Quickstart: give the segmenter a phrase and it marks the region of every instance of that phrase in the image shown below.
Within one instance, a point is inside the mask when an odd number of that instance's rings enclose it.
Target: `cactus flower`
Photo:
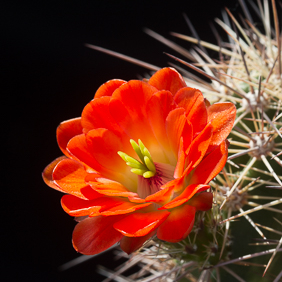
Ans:
[[[197,209],[203,211],[211,209],[213,197],[208,184],[223,168],[227,160],[227,137],[231,130],[235,119],[236,109],[232,103],[217,103],[210,105],[199,90],[188,87],[179,73],[171,68],[164,68],[155,73],[148,81],[132,80],[128,82],[121,80],[111,80],[102,85],[97,91],[93,100],[86,105],[80,117],[66,121],[60,124],[57,130],[57,138],[58,144],[64,155],[51,163],[43,172],[43,180],[51,187],[65,193],[61,201],[63,209],[70,215],[79,218],[73,233],[73,245],[78,252],[89,255],[99,253],[119,242],[121,247],[125,252],[130,253],[138,249],[149,239],[156,235],[160,240],[174,243],[185,239],[192,229]]]

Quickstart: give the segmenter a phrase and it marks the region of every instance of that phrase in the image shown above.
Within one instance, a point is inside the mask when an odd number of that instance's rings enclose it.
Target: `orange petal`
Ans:
[[[159,91],[152,96],[148,102],[147,107],[147,113],[153,133],[158,141],[165,149],[169,149],[169,145],[165,127],[166,119],[168,115],[175,107],[176,106],[173,99],[171,92],[167,91]]]
[[[123,84],[127,82],[126,81],[118,79],[114,79],[105,83],[99,87],[95,94],[95,98],[99,98],[105,96],[111,96],[113,92]]]
[[[117,197],[109,197],[101,195],[95,199],[91,200],[83,200],[78,198],[71,195],[65,195],[62,199],[62,206],[65,211],[70,215],[75,216],[81,216],[88,215],[92,217],[99,215],[111,215],[127,213],[131,212],[130,209],[134,210],[133,205],[137,205],[132,203],[132,206],[125,204],[127,203],[131,204],[127,200]],[[135,210],[143,208],[144,206],[139,207],[137,206]],[[119,207],[115,211],[114,207]]]
[[[218,147],[204,158],[200,163],[190,174],[188,179],[187,180],[189,184],[198,184],[202,183],[206,184],[214,178],[223,168],[226,163],[228,154],[228,150],[227,146],[226,141],[223,141]]]
[[[107,168],[107,169],[122,173],[128,168],[125,163],[122,159],[117,153],[119,151],[123,151],[123,146],[121,141],[119,137],[109,130],[102,128],[97,129],[90,130],[86,135],[86,140],[89,150],[95,159],[102,166]]]
[[[152,202],[156,203],[161,204],[168,202],[171,198],[173,194],[174,190],[174,186],[172,185],[170,186],[165,188],[151,195],[146,197],[145,200],[147,202]]]
[[[127,237],[125,236],[121,239],[120,244],[121,249],[128,254],[130,254],[135,251],[141,248],[144,244],[147,241],[152,237],[155,235],[156,231],[153,231],[142,237]]]
[[[81,194],[84,195],[85,198],[89,200],[91,200],[102,196],[103,194],[96,191],[89,185],[90,186],[88,186],[84,188],[80,189]]]
[[[144,82],[132,80],[118,88],[113,94],[112,98],[109,105],[109,109],[112,116],[123,130],[130,138],[136,140],[141,139],[145,146],[149,149],[148,147],[154,137],[147,117],[147,113],[146,109],[148,101],[151,97],[157,90],[153,87]]]
[[[207,111],[203,95],[200,90],[194,88],[186,87],[181,89],[176,93],[175,97],[175,101],[178,105],[180,107],[184,108],[187,114],[187,119],[191,122],[193,126],[193,130],[194,134],[201,131],[206,125],[207,121]]]
[[[167,241],[173,243],[178,242],[186,238],[193,228],[195,217],[196,208],[191,206],[185,205],[181,206],[172,210],[169,216],[159,227],[157,233],[157,237],[161,240]]]
[[[206,211],[212,209],[213,195],[211,192],[201,192],[203,193],[198,193],[193,196],[187,203],[187,205],[195,207],[197,210]]]
[[[230,103],[215,103],[208,108],[208,122],[212,122],[211,123],[214,129],[210,147],[208,150],[209,151],[213,150],[215,147],[219,145],[222,141],[226,139],[230,132],[233,126],[235,120],[236,114],[236,108],[234,104]]]
[[[83,132],[86,133],[91,130],[94,129],[99,128],[103,128],[108,129],[116,133],[121,133],[122,131],[118,124],[117,124],[115,120],[111,115],[109,111],[109,103],[111,99],[111,97],[102,97],[100,98],[96,98],[88,103],[83,110],[81,117],[81,123],[83,127]]]
[[[60,161],[65,159],[66,157],[64,156],[62,156],[56,159],[45,168],[42,174],[43,179],[46,184],[50,187],[62,192],[62,190],[53,182],[53,178],[52,177],[53,171],[55,167]]]
[[[181,194],[165,205],[162,207],[158,209],[160,210],[165,209],[169,209],[174,208],[181,205],[186,202],[193,197],[196,193],[200,192],[209,188],[209,186],[207,185],[199,185],[193,184],[188,186],[187,186]]]
[[[148,83],[153,86],[159,90],[166,90],[170,91],[173,95],[180,89],[187,86],[184,80],[180,74],[173,68],[163,68],[155,73],[150,79]]]
[[[128,189],[124,186],[118,182],[110,180],[105,178],[99,177],[93,174],[89,174],[85,179],[85,182],[89,184],[94,190],[102,194],[110,196],[132,197],[134,197],[138,196],[138,194],[133,192],[128,191]]]
[[[126,236],[131,237],[137,237],[144,236],[156,229],[169,215],[171,213],[167,211],[156,211],[154,212],[142,213],[138,212],[131,214],[127,216],[123,219],[119,221],[114,224],[114,228]]]
[[[90,200],[83,200],[74,196],[70,195],[66,195],[62,197],[61,202],[62,207],[66,213],[67,213],[72,216],[84,216],[92,214],[100,214],[99,212],[101,208],[105,201],[109,200],[101,194],[98,202],[97,203],[96,199]],[[113,204],[117,204],[115,201],[114,203],[110,203]]]
[[[186,156],[184,149],[183,141],[183,137],[181,137],[180,140],[179,145],[179,149],[177,162],[176,167],[174,173],[174,178],[178,178],[181,177],[184,171]]]
[[[93,155],[90,150],[86,141],[86,137],[85,134],[81,134],[74,137],[70,140],[67,146],[67,151],[71,154],[73,158],[75,158],[81,162],[82,162],[89,168],[102,174],[107,176],[108,178],[110,175],[110,171],[103,167],[99,163],[93,156]]]
[[[154,177],[147,179],[142,176],[138,176],[138,185],[137,192],[139,196],[139,197],[148,199],[147,198],[147,197],[153,195],[157,195],[154,193],[158,193],[160,189],[163,189],[164,185],[171,186],[166,184],[170,183],[171,185],[171,180],[173,179],[174,167],[168,164],[162,163],[157,163],[156,161],[155,166],[157,173]],[[164,191],[160,192],[163,196]]]
[[[175,155],[176,159],[177,158],[179,150],[179,144],[181,136],[183,136],[184,149],[186,148],[185,147],[189,146],[192,139],[193,129],[191,125],[187,120],[186,116],[185,115],[185,110],[182,108],[177,108],[170,112],[166,120],[166,129],[167,135],[169,139],[169,142],[171,149]]]
[[[183,142],[183,150],[186,151],[191,144],[193,138],[194,132],[193,126],[190,122],[190,121],[186,119],[186,121],[182,132]]]
[[[57,141],[59,146],[62,151],[66,156],[70,157],[69,153],[66,149],[68,143],[71,138],[82,133],[81,118],[77,118],[69,120],[63,122],[58,126],[57,131]]]
[[[85,170],[84,166],[78,162],[74,160],[70,159],[64,159],[59,162],[54,169],[52,177],[54,182],[63,192],[71,194],[75,196],[83,199],[87,199],[81,191],[82,189],[86,189],[90,186],[84,182],[84,180],[88,173]]]
[[[185,174],[184,174],[180,177],[178,177],[178,178],[166,183],[166,184],[161,186],[162,189],[164,189],[168,187],[173,187],[173,191],[177,193],[178,193],[178,192],[183,190],[183,186],[185,178]]]
[[[113,216],[105,217],[101,216],[84,219],[84,220],[77,224],[73,232],[73,245],[76,250],[81,253],[87,255],[92,255],[100,253],[106,250],[116,243],[122,239],[123,235],[117,231],[113,228],[113,224],[124,216],[122,215],[118,216]]]
[[[148,206],[152,204],[151,203],[137,204],[129,202],[123,202],[123,203],[117,206],[115,206],[104,211],[101,214],[105,216],[123,214],[130,213]]]
[[[74,216],[83,216],[88,215],[92,217],[99,215],[103,215],[106,216],[130,213],[148,206],[152,203],[139,204],[131,203],[124,199],[116,197],[108,197],[100,194],[96,199],[90,200],[83,200],[78,198],[71,195],[66,195],[62,197],[61,203],[63,208],[69,215]]]
[[[130,196],[132,195],[128,196],[128,200],[131,202],[136,203],[144,203],[145,201],[145,199],[140,198],[136,192],[136,195],[134,196]]]
[[[45,183],[52,188],[64,193],[71,193],[72,195],[71,189],[67,191],[64,189],[63,189],[54,183],[53,178],[53,173],[54,169],[59,162],[63,160],[67,160],[65,156],[61,156],[63,157],[60,157],[55,160],[44,169],[42,176]],[[81,188],[80,187],[80,192],[75,190],[75,195],[76,195],[84,199],[92,199],[96,198],[101,195],[90,187],[91,186],[87,186],[83,187],[83,184]],[[92,174],[91,174],[92,176],[94,175]]]
[[[194,140],[193,140],[189,149],[188,155],[187,159],[188,163],[192,163],[190,168],[191,170],[197,166],[203,158],[205,155],[208,148],[209,147],[213,132],[213,126],[209,123]]]

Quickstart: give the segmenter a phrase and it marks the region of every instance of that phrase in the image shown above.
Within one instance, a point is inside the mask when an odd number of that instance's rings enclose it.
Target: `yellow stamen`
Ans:
[[[130,142],[134,150],[137,154],[140,160],[141,161],[139,161],[123,152],[119,151],[117,152],[122,159],[127,163],[125,164],[129,166],[133,169],[130,171],[138,175],[142,175],[145,178],[149,178],[153,177],[156,173],[156,169],[150,153],[148,149],[145,146],[139,138],[138,143],[138,144],[132,139],[130,139]]]

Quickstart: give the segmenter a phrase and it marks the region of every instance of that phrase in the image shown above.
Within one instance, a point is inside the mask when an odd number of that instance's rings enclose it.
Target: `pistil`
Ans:
[[[138,156],[140,160],[140,161],[130,156],[123,152],[119,151],[118,152],[119,156],[125,161],[127,165],[131,167],[131,172],[144,177],[145,178],[149,178],[153,177],[156,173],[156,168],[149,151],[145,146],[139,138],[138,143],[138,144],[132,139],[130,139],[130,142],[134,150]]]

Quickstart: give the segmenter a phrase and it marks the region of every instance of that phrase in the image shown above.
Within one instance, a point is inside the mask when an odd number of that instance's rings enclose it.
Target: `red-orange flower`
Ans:
[[[157,72],[147,81],[132,80],[128,82],[120,80],[111,80],[101,86],[96,93],[94,99],[84,108],[81,117],[61,123],[57,130],[57,141],[65,156],[55,160],[44,170],[43,177],[46,183],[51,187],[68,194],[62,197],[62,207],[70,216],[81,217],[73,232],[73,244],[76,250],[84,254],[96,254],[119,242],[121,247],[125,252],[130,253],[141,247],[145,241],[155,235],[160,239],[170,242],[177,242],[187,237],[193,227],[196,210],[209,210],[212,205],[212,192],[205,192],[209,187],[208,182],[220,172],[227,160],[227,147],[226,138],[230,132],[234,122],[236,110],[232,103],[218,103],[210,105],[199,90],[187,87],[183,79],[177,71],[171,68],[164,68]]]

